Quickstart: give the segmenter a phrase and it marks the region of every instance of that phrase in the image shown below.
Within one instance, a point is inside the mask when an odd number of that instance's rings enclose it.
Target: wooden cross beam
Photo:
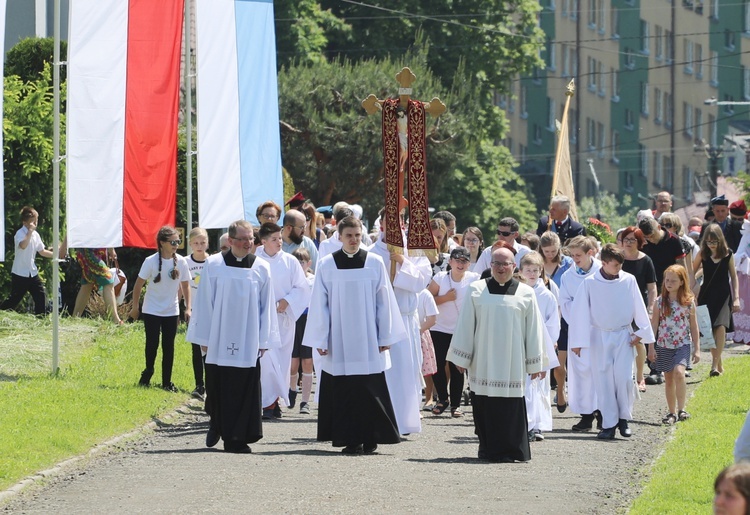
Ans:
[[[411,85],[416,79],[416,77],[409,67],[405,67],[396,75],[396,79],[399,84],[399,94],[400,106],[405,109],[408,102],[411,98],[412,90]],[[366,99],[362,101],[362,105],[368,115],[375,114],[381,110],[384,100],[378,99],[376,95],[370,94]],[[446,106],[438,97],[434,97],[430,102],[422,102],[427,113],[434,117],[438,117],[446,110]]]

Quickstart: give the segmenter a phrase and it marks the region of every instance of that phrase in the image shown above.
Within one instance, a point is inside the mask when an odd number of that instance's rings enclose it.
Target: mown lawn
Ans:
[[[180,331],[176,343],[173,381],[182,392],[173,394],[154,387],[144,389],[135,386],[144,366],[144,337],[141,322],[117,327],[106,321],[63,318],[60,324],[60,369],[57,375],[51,375],[51,323],[49,319],[40,320],[28,315],[0,312],[0,444],[0,489],[7,488],[29,475],[70,457],[85,453],[95,445],[139,426],[170,411],[185,400],[194,387],[189,346],[184,340],[184,332]],[[160,352],[152,384],[160,384]]]
[[[678,513],[685,514],[712,512],[713,481],[718,472],[733,462],[733,448],[735,439],[739,433],[750,405],[750,356],[739,356],[725,360],[725,374],[718,378],[707,378],[696,390],[687,407],[692,416],[688,421],[676,424],[673,438],[655,464],[652,475],[640,497],[635,500],[629,513],[634,514]]]

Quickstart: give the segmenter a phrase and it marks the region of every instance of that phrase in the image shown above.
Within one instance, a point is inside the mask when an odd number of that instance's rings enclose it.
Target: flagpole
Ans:
[[[192,147],[192,87],[190,59],[191,55],[190,45],[191,39],[191,0],[185,0],[184,44],[185,65],[184,69],[185,91],[186,149],[186,176],[187,198],[187,222],[186,237],[193,227],[193,215],[192,206],[193,202],[192,171],[192,158],[193,154]]]
[[[60,235],[59,221],[60,211],[60,149],[60,68],[62,64],[60,60],[60,0],[54,0],[53,23],[53,38],[54,42],[53,59],[54,64],[53,69],[53,151],[54,155],[53,164],[53,207],[52,284],[53,307],[52,312],[52,338],[53,342],[52,363],[52,373],[57,374],[59,367],[59,262],[58,264]]]

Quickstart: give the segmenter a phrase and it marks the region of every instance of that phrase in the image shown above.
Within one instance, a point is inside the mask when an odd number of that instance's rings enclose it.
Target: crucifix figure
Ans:
[[[399,97],[398,106],[396,110],[398,138],[398,180],[399,210],[405,208],[407,203],[403,196],[404,174],[409,155],[408,148],[408,129],[409,125],[408,114],[408,106],[413,91],[411,85],[417,79],[409,67],[404,67],[395,77],[399,85]],[[371,93],[361,104],[368,115],[380,112],[387,100],[381,100]],[[419,102],[424,106],[424,111],[434,117],[440,116],[446,109],[445,105],[439,98],[435,97],[429,102]]]

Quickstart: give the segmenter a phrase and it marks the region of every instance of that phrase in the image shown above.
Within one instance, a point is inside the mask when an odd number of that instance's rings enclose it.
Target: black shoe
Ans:
[[[628,438],[632,436],[632,433],[629,427],[628,421],[625,419],[619,419],[618,426],[620,434],[623,437]]]
[[[601,411],[597,410],[594,412],[594,416],[596,420],[596,426],[597,430],[601,430],[602,428],[602,416]]]
[[[179,390],[177,388],[172,382],[168,382],[170,383],[163,384],[162,387],[163,390],[173,393],[178,393]]]
[[[527,438],[529,443],[535,442],[536,440],[535,435],[533,430],[529,430],[527,434]]]
[[[277,402],[273,409],[273,417],[278,419],[282,418],[282,412],[280,407]]]
[[[262,412],[262,420],[269,420],[273,419],[273,408],[264,408]]]
[[[250,447],[246,443],[232,442],[225,442],[224,447],[225,452],[241,454],[248,454],[252,452]]]
[[[615,431],[617,427],[617,426],[610,428],[601,430],[597,435],[597,439],[607,440],[611,440],[615,439]]]
[[[364,445],[361,444],[357,445],[352,445],[344,447],[341,452],[344,454],[349,455],[359,455],[363,454],[363,446]]]
[[[377,444],[370,444],[366,445],[363,445],[363,452],[365,455],[372,454],[377,450],[378,446]]]
[[[289,408],[294,408],[294,407],[296,403],[297,391],[295,390],[290,389],[289,392]]]
[[[201,385],[200,386],[196,386],[196,387],[191,394],[192,397],[201,401],[205,401],[205,387]]]
[[[150,384],[150,380],[154,372],[153,369],[145,369],[142,373],[138,383],[139,386],[148,387]]]
[[[220,440],[220,436],[218,432],[212,429],[209,429],[206,435],[206,446],[210,448],[215,446],[218,442]]]
[[[572,426],[572,430],[582,432],[591,430],[593,426],[594,416],[593,414],[581,415],[581,420],[576,424]]]

